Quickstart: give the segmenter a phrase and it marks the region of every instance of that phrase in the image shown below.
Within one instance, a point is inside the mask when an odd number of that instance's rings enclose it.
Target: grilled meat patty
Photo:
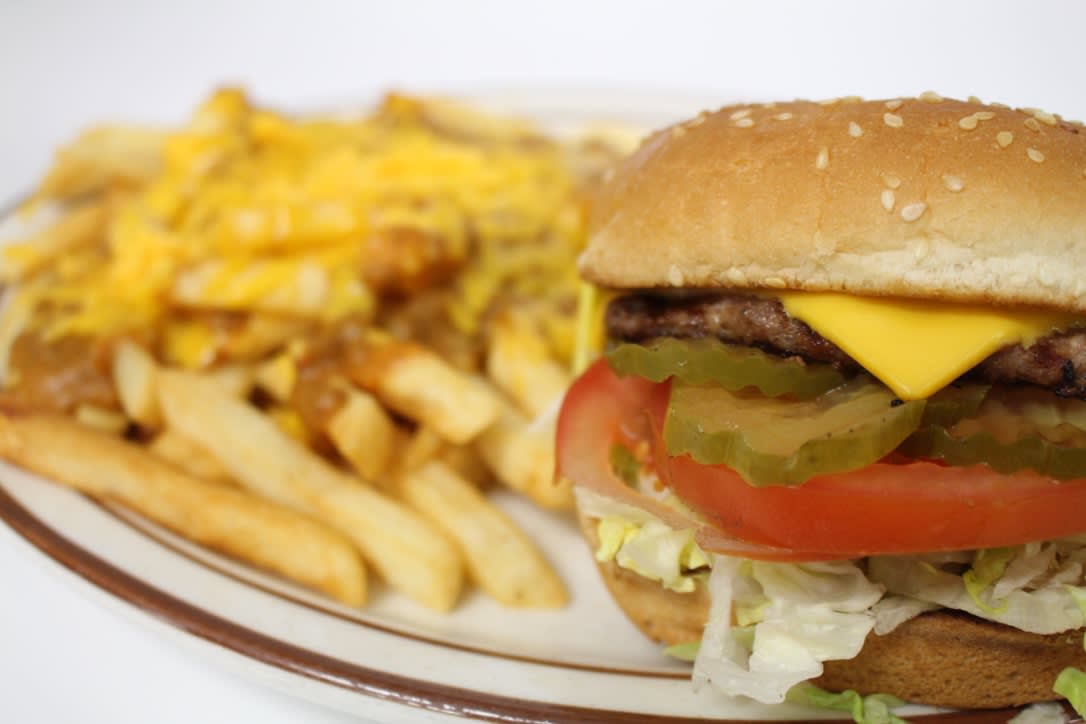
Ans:
[[[617,341],[640,342],[659,337],[696,338],[714,337],[728,343],[752,346],[783,356],[798,356],[809,361],[830,363],[844,370],[856,369],[860,366],[840,348],[814,331],[805,323],[788,315],[779,301],[772,298],[743,294],[721,293],[691,296],[669,296],[640,293],[616,298],[607,306],[606,323],[609,338]],[[1052,332],[1028,347],[1016,345],[999,350],[968,372],[966,377],[994,383],[1029,384],[1048,388],[1058,395],[1086,399],[1086,327]]]

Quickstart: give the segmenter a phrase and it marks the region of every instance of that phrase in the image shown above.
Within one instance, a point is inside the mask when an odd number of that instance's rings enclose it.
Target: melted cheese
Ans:
[[[1077,318],[1065,314],[1038,310],[1012,311],[976,305],[949,305],[944,303],[883,298],[867,298],[835,293],[785,292],[778,295],[788,313],[805,322],[814,330],[837,345],[906,401],[928,397],[1004,346],[1021,343],[1027,345],[1054,329],[1065,327]]]

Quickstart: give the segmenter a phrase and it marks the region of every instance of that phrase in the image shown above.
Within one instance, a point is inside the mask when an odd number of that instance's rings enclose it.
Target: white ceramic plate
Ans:
[[[451,614],[437,615],[392,592],[379,590],[365,610],[353,610],[200,548],[135,515],[63,488],[0,462],[0,518],[33,546],[131,611],[140,611],[170,626],[229,666],[233,657],[252,665],[233,667],[291,693],[371,717],[379,710],[391,717],[432,720],[450,715],[509,722],[566,721],[633,722],[790,719],[810,718],[811,710],[727,699],[708,690],[692,691],[687,665],[666,658],[619,613],[598,578],[590,556],[571,519],[539,510],[511,495],[497,495],[498,502],[539,542],[573,593],[569,607],[552,613],[506,609],[474,592]],[[701,109],[698,101],[606,94],[559,94],[532,92],[482,99],[504,110],[533,116],[553,129],[569,129],[602,119],[653,128]],[[933,715],[929,720],[1004,721],[1005,712]]]

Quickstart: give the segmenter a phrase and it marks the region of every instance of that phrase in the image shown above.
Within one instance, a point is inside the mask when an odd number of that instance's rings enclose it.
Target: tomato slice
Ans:
[[[1058,481],[1030,471],[1001,475],[984,466],[950,467],[931,462],[879,463],[860,470],[816,477],[800,486],[753,487],[725,466],[700,465],[687,456],[662,456],[657,453],[659,475],[685,503],[709,520],[724,540],[737,541],[747,557],[801,560],[983,548],[1056,538],[1086,532],[1086,480]],[[654,421],[654,450],[663,450],[660,436],[668,386],[634,378],[619,378],[600,360],[574,385],[565,401],[559,423],[559,462],[561,471],[575,483],[606,493],[600,477],[609,474],[608,451],[624,421],[648,413]],[[710,545],[709,550],[732,553]]]

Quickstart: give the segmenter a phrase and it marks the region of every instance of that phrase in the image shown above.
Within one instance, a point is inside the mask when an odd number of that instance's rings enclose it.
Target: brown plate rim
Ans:
[[[186,633],[234,653],[314,681],[405,706],[486,721],[527,723],[576,721],[624,724],[659,724],[663,722],[703,722],[715,719],[667,716],[627,711],[605,710],[513,698],[407,677],[366,667],[289,644],[240,625],[180,599],[125,572],[65,537],[21,504],[0,480],[0,520],[31,545],[67,570],[105,592],[147,614]],[[919,717],[933,724],[985,724],[1007,721],[1017,709],[948,712]],[[753,720],[728,720],[734,724],[753,724]]]

